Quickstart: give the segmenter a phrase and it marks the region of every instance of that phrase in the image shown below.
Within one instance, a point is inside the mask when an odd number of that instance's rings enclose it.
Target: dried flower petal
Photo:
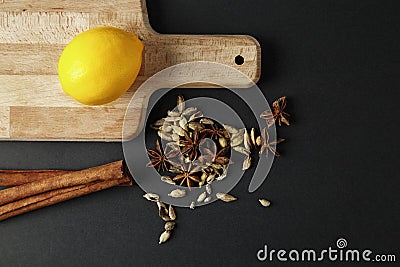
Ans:
[[[221,200],[225,202],[229,202],[237,200],[237,198],[231,195],[224,193],[216,193],[216,197]]]
[[[163,232],[160,236],[159,240],[159,244],[161,244],[165,242],[169,239],[171,235],[171,231],[169,231],[167,230]]]
[[[167,231],[171,231],[173,230],[175,226],[175,222],[169,221],[170,222],[166,222],[164,226],[164,229]]]
[[[260,204],[265,207],[269,207],[271,204],[271,202],[265,199],[259,199]]]
[[[172,191],[167,195],[174,198],[180,198],[185,196],[186,195],[186,191],[182,189],[176,189]]]
[[[158,195],[154,193],[145,193],[147,194],[143,195],[143,197],[150,201],[157,202],[159,199],[159,195]]]

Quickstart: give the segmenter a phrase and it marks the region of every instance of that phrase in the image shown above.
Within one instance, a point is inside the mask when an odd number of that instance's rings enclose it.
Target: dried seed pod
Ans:
[[[143,197],[150,201],[157,202],[159,199],[159,195],[158,195],[154,193],[145,193],[147,194],[143,195]]]
[[[201,111],[197,111],[197,112],[191,115],[189,119],[189,121],[192,121],[197,119],[203,117],[203,113]]]
[[[190,206],[188,207],[193,210],[195,207],[195,202],[191,202]]]
[[[228,133],[232,134],[236,134],[238,131],[239,130],[229,125],[223,124],[224,129],[225,128]]]
[[[242,154],[246,155],[246,156],[250,154],[250,151],[246,150],[244,147],[238,146],[236,146],[231,148],[235,149],[234,150]]]
[[[176,142],[178,142],[180,139],[179,135],[175,133],[174,133],[171,135],[171,139]]]
[[[204,199],[204,203],[207,203],[211,201],[212,197],[210,196],[208,196],[208,197]]]
[[[170,126],[173,133],[174,134],[176,134],[180,136],[184,136],[184,129],[183,129],[179,126],[171,125],[173,126]]]
[[[246,170],[250,168],[251,164],[251,158],[249,154],[243,162],[242,169],[242,170]]]
[[[197,112],[197,108],[195,107],[189,107],[185,109],[182,113],[182,115],[186,116],[190,116]]]
[[[212,193],[212,189],[210,184],[207,184],[206,187],[206,191],[209,195],[210,194]]]
[[[224,172],[220,175],[217,177],[216,176],[216,180],[220,181],[226,178],[227,174],[227,172],[225,169]]]
[[[250,138],[253,146],[256,146],[256,141],[255,132],[255,128],[252,128],[250,134]]]
[[[176,189],[172,191],[167,195],[174,198],[180,198],[185,196],[186,195],[186,191],[183,189]]]
[[[207,192],[204,192],[202,193],[198,196],[197,201],[199,203],[203,202],[207,195]]]
[[[205,172],[203,172],[200,178],[202,182],[203,181],[204,182],[205,180],[206,182],[206,180],[208,176],[209,175]]]
[[[243,142],[245,149],[250,150],[251,148],[251,144],[250,137],[246,129],[245,129],[243,137]]]
[[[181,116],[173,117],[169,117],[171,116],[165,118],[166,123],[167,122],[171,122],[175,123],[175,122],[180,120],[181,118]]]
[[[177,107],[180,114],[184,111],[185,107],[185,102],[184,97],[180,95],[179,97],[178,95],[177,102]]]
[[[271,204],[271,202],[265,199],[259,199],[260,204],[265,207],[269,207]]]
[[[189,129],[194,130],[195,130],[199,131],[204,129],[204,125],[198,122],[193,121],[189,121],[191,122],[188,122],[188,125]]]
[[[215,176],[215,174],[212,174],[208,175],[208,176],[206,180],[206,181],[208,184],[214,181],[215,179],[216,174]]]
[[[171,231],[165,230],[167,231],[165,231],[160,235],[159,240],[159,244],[161,244],[165,242],[169,239],[171,235]]]
[[[174,209],[172,205],[169,205],[168,211],[170,219],[173,220],[177,219],[176,218],[176,214]]]
[[[238,133],[232,135],[231,142],[231,146],[234,147],[239,145],[243,142],[244,138],[244,131],[238,131]]]
[[[216,197],[221,200],[225,202],[229,202],[237,200],[237,198],[231,195],[224,193],[216,193]]]
[[[208,125],[213,125],[214,123],[214,121],[210,119],[206,118],[202,118],[201,120],[200,118],[200,123]]]
[[[159,210],[159,217],[165,221],[169,221],[170,219],[168,212],[168,210],[166,206],[163,202],[157,201],[157,205]]]
[[[181,116],[181,113],[177,111],[173,111],[175,110],[171,111],[168,111],[167,113],[169,117],[177,117]]]
[[[187,121],[185,117],[182,117],[179,121],[179,126],[183,129],[187,131],[188,130]]]
[[[173,130],[170,124],[165,124],[159,128],[160,131],[164,133],[168,133],[172,131]]]
[[[173,140],[170,134],[168,133],[166,133],[162,131],[158,131],[158,136],[162,139],[166,141],[171,141]]]
[[[165,176],[161,176],[161,181],[169,184],[173,185],[177,184],[170,178],[172,177],[168,176],[164,175]]]
[[[227,146],[227,141],[224,137],[220,137],[218,140],[221,147],[224,148]]]
[[[256,144],[257,146],[261,146],[262,142],[262,140],[261,136],[258,136],[256,139]]]
[[[171,231],[173,230],[175,226],[175,222],[169,221],[170,222],[166,222],[164,226],[164,229],[167,231]]]
[[[158,120],[149,126],[151,127],[151,128],[155,130],[159,130],[162,125],[163,127],[164,121],[165,123],[165,118],[163,118]]]

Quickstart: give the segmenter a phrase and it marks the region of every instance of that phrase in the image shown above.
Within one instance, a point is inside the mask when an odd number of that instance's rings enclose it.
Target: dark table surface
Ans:
[[[163,224],[158,218],[153,204],[145,201],[139,188],[115,188],[49,207],[2,222],[0,226],[0,266],[231,266],[299,266],[292,262],[284,264],[275,258],[273,262],[260,262],[255,254],[266,245],[271,249],[335,248],[337,238],[346,238],[349,248],[370,249],[376,254],[395,254],[399,263],[400,215],[399,145],[397,139],[400,133],[398,117],[400,53],[399,1],[359,0],[311,0],[259,0],[255,1],[175,0],[163,1],[147,0],[151,25],[160,33],[240,33],[254,35],[262,45],[262,74],[259,86],[270,102],[282,95],[288,95],[288,110],[293,114],[291,126],[278,128],[278,134],[288,140],[278,148],[283,154],[275,162],[266,182],[253,195],[247,192],[251,170],[232,191],[240,200],[230,204],[216,203],[194,210],[178,209],[178,226],[171,240],[163,245],[158,245],[157,240]],[[0,169],[51,168],[80,169],[120,159],[124,156],[120,143],[8,142],[0,142]],[[257,203],[257,197],[267,197],[274,204],[266,210]],[[208,91],[188,90],[186,95],[208,94]],[[320,266],[335,266],[341,263],[325,261]],[[214,96],[223,99],[224,93],[213,91]],[[355,262],[344,265],[365,266]],[[397,266],[386,263],[377,266]]]

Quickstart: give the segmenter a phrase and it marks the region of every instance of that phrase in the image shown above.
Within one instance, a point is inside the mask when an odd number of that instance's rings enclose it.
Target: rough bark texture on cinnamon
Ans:
[[[68,172],[72,172],[74,171],[62,170],[0,170],[0,186],[13,186],[20,185],[31,182],[63,174]]]
[[[79,171],[68,171],[61,174],[6,189],[0,191],[0,220],[2,220],[36,209],[54,204],[62,201],[81,196],[117,185],[132,185],[132,178],[123,160]]]
[[[91,193],[109,188],[115,186],[130,182],[130,179],[126,177],[123,178],[96,182],[86,185],[80,185],[72,187],[55,190],[41,194],[26,198],[22,200],[15,202],[10,203],[1,207],[0,208],[0,221],[35,210],[48,206],[52,205],[75,198],[86,195]]]

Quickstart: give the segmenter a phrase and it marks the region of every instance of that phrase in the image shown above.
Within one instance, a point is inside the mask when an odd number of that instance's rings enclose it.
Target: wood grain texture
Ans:
[[[51,0],[32,1],[28,0],[2,0],[0,4],[0,140],[53,140],[114,141],[121,140],[122,134],[121,129],[126,108],[134,93],[144,81],[159,71],[175,64],[194,61],[207,61],[223,63],[239,70],[257,82],[260,75],[260,46],[254,38],[244,35],[164,35],[156,33],[150,26],[144,0],[90,0],[86,1],[70,0],[55,1]],[[85,106],[72,99],[62,91],[57,74],[57,65],[59,57],[66,44],[80,32],[99,26],[114,26],[138,34],[143,40],[145,46],[142,65],[138,78],[127,93],[117,100],[107,105],[92,107]],[[142,119],[149,95],[135,97],[134,114],[129,117],[133,137],[140,132],[143,123]],[[244,64],[237,65],[234,58],[240,54],[245,60]],[[220,79],[226,79],[222,74]]]

